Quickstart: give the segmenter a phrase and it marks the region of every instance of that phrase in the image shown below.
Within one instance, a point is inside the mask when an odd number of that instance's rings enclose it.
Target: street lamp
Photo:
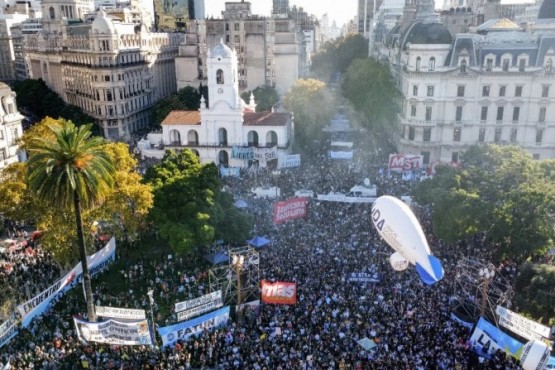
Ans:
[[[149,304],[151,320],[152,340],[152,346],[155,347],[156,340],[155,329],[154,319],[153,312],[153,308],[154,300],[153,296],[154,292],[153,290],[148,290],[147,294],[149,298]]]
[[[490,264],[486,267],[479,269],[478,273],[480,277],[483,281],[482,286],[482,294],[480,308],[480,312],[482,317],[484,317],[487,301],[488,303],[489,290],[489,286],[493,279],[495,275],[495,269],[493,265]]]
[[[274,177],[274,185],[276,189],[275,191],[276,193],[276,198],[280,195],[278,194],[279,190],[279,176],[281,175],[281,171],[278,169],[274,170],[273,169],[272,173]]]
[[[241,312],[242,296],[241,292],[242,288],[241,279],[241,275],[244,265],[244,255],[232,255],[232,266],[235,270],[237,281],[237,320],[240,324],[241,320]]]

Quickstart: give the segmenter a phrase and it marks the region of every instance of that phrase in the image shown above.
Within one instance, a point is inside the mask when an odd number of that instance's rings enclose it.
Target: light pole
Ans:
[[[154,291],[150,289],[147,293],[147,294],[149,298],[149,304],[151,320],[152,342],[152,347],[156,347],[156,339],[155,328],[153,312],[153,308],[154,300],[153,295]]]
[[[241,289],[242,291],[241,274],[243,269],[244,263],[244,255],[232,255],[232,265],[235,271],[237,280],[237,320],[240,324],[241,320],[241,310],[242,298]]]
[[[489,292],[489,286],[495,275],[495,269],[493,265],[489,264],[488,267],[481,268],[478,272],[480,277],[483,281],[482,286],[482,294],[480,308],[480,313],[482,317],[484,317],[486,306],[488,302]]]
[[[276,193],[276,198],[279,197],[279,193],[278,195],[279,189],[279,177],[281,173],[282,172],[278,169],[277,169],[273,171],[272,172],[272,173],[274,177],[274,185],[276,189],[275,191]]]

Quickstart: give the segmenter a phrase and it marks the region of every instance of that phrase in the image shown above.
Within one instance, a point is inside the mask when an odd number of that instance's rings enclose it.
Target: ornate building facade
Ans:
[[[9,164],[19,161],[19,149],[16,141],[21,137],[23,131],[22,128],[22,121],[24,117],[18,112],[15,99],[15,94],[8,85],[0,82],[0,171]]]

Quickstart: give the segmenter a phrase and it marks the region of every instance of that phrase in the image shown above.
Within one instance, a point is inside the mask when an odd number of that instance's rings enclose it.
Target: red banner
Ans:
[[[408,171],[420,169],[423,165],[423,155],[401,154],[389,154],[389,163],[388,168],[389,170],[404,171]]]
[[[275,202],[273,209],[273,222],[277,224],[282,223],[288,220],[301,217],[305,217],[307,213],[307,198],[292,198],[288,200],[280,202]]]
[[[282,282],[271,283],[263,280],[261,282],[261,299],[263,303],[272,304],[296,304],[296,283]]]

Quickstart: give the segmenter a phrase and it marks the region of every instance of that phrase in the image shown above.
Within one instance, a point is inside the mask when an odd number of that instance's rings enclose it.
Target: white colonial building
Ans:
[[[553,7],[553,0],[544,0],[534,32],[526,32],[509,20],[503,19],[485,22],[473,34],[465,33],[451,36],[446,28],[433,17],[433,8],[425,9],[425,2],[420,2],[415,17],[407,19],[390,33],[379,51],[380,58],[389,62],[402,97],[402,111],[399,115],[401,131],[398,147],[399,153],[423,155],[425,164],[436,162],[457,163],[461,154],[473,144],[492,143],[503,145],[518,145],[538,159],[555,158],[555,71],[553,65],[555,58],[555,14],[547,14]]]
[[[21,136],[23,132],[22,127],[22,120],[24,117],[18,112],[15,99],[15,94],[8,85],[0,82],[0,171],[9,164],[19,161],[19,149],[17,141]]]
[[[162,157],[166,149],[178,149],[189,148],[199,155],[202,163],[213,162],[219,165],[233,167],[246,167],[252,165],[259,165],[263,167],[277,163],[271,161],[290,153],[293,139],[293,123],[291,113],[255,112],[255,103],[252,94],[248,105],[241,99],[238,84],[238,70],[237,53],[222,43],[208,51],[207,66],[207,79],[209,108],[203,96],[201,100],[201,108],[197,111],[173,111],[162,121],[162,134],[149,134],[149,142],[138,143],[144,156]],[[242,159],[249,151],[258,157],[247,159]]]

